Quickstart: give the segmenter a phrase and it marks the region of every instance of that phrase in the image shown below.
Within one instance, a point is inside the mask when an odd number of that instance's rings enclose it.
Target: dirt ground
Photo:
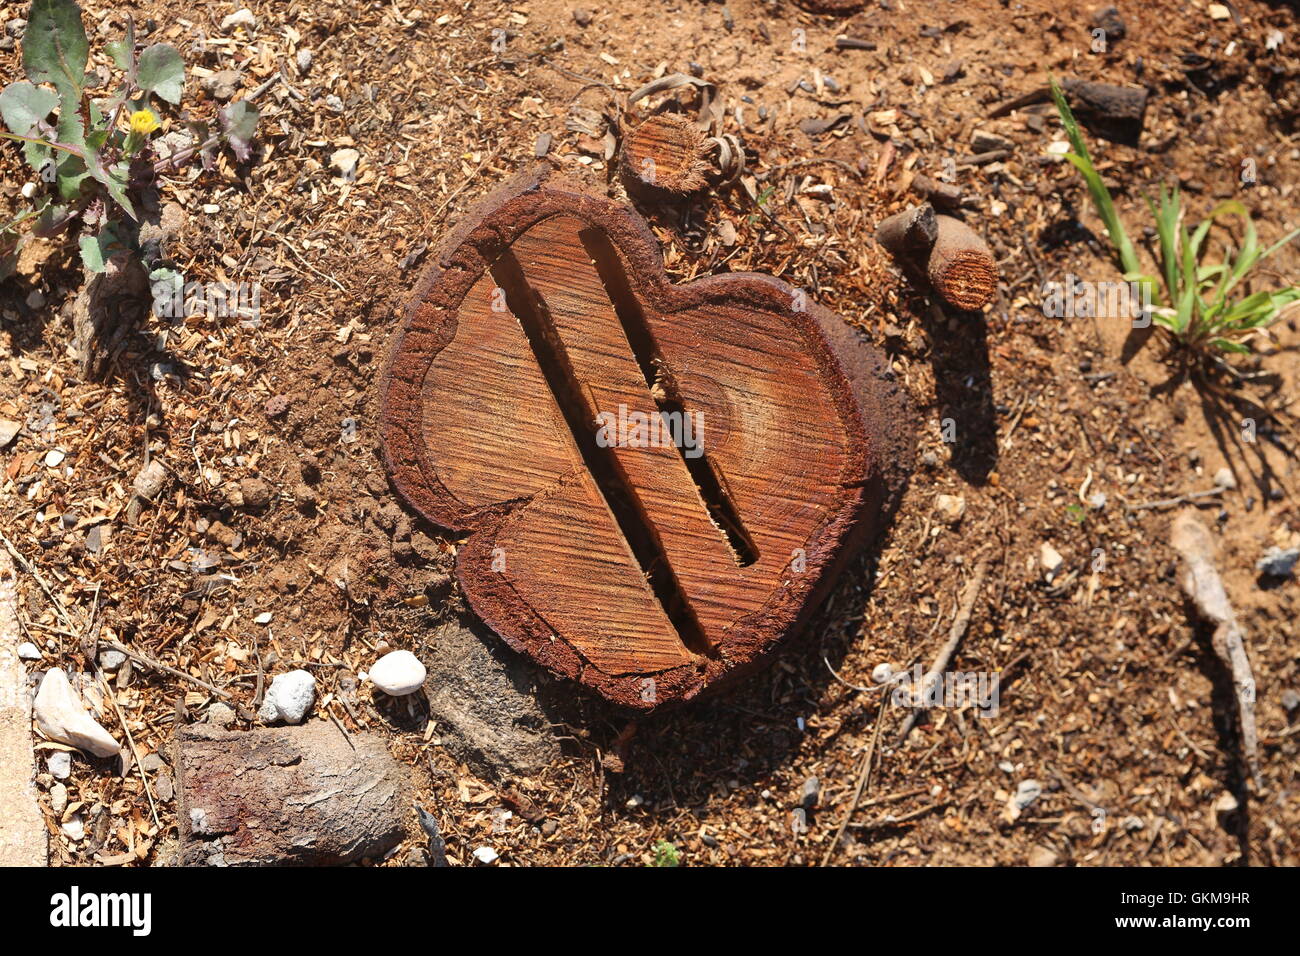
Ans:
[[[79,282],[75,246],[47,246],[0,290],[0,415],[25,427],[0,456],[0,529],[41,574],[23,578],[23,624],[50,666],[76,664],[84,634],[96,632],[252,701],[261,654],[267,675],[307,665],[320,682],[317,713],[389,734],[459,864],[488,844],[505,864],[651,864],[658,840],[674,843],[684,864],[838,865],[1296,865],[1300,860],[1300,778],[1284,693],[1299,690],[1296,584],[1262,580],[1254,566],[1268,546],[1300,546],[1292,433],[1240,398],[1265,402],[1285,424],[1297,373],[1295,313],[1258,342],[1261,382],[1218,398],[1173,375],[1154,344],[1125,366],[1104,347],[1092,320],[1043,317],[1042,282],[1116,278],[1103,233],[1075,171],[1046,152],[1061,127],[1041,109],[988,119],[995,105],[1045,84],[1046,73],[1151,87],[1145,130],[1138,148],[1089,139],[1131,233],[1149,223],[1141,192],[1178,180],[1196,216],[1228,196],[1247,202],[1265,243],[1300,225],[1300,22],[1288,4],[1237,0],[1234,18],[1213,20],[1204,2],[1120,2],[1126,36],[1092,52],[1093,4],[1067,0],[968,3],[872,2],[845,16],[816,15],[786,1],[570,4],[255,2],[256,29],[221,32],[233,3],[86,5],[88,29],[120,30],[125,13],[182,51],[191,70],[185,108],[209,112],[197,71],[239,70],[245,94],[284,64],[286,80],[263,94],[259,155],[167,178],[162,195],[188,210],[177,258],[188,280],[260,282],[260,317],[149,319],[119,346],[103,381],[78,380],[64,308]],[[645,81],[680,71],[714,84],[728,131],[747,147],[744,182],[646,209],[674,277],[765,270],[809,291],[884,348],[917,408],[919,463],[894,524],[875,550],[852,567],[814,626],[766,670],[727,695],[636,721],[576,692],[564,728],[566,758],[529,779],[480,779],[437,744],[437,727],[404,730],[365,701],[346,709],[336,698],[383,644],[424,652],[438,623],[471,616],[449,575],[456,545],[403,511],[384,476],[376,426],[377,375],[429,250],[472,201],[532,160],[542,133],[558,159],[597,184],[613,180],[601,127]],[[910,173],[940,174],[948,158],[997,257],[1003,285],[982,320],[944,314],[908,283],[871,237],[879,218],[903,206]],[[1244,778],[1230,682],[1181,596],[1167,528],[1180,507],[1194,507],[1220,540],[1219,564],[1245,627],[1259,695],[1261,786]],[[175,833],[175,804],[160,799],[156,823],[139,772],[77,758],[69,790],[91,833],[73,843],[45,803],[57,864],[157,864]],[[947,634],[962,589],[981,560],[990,568],[953,669],[1001,674],[998,716],[937,709],[900,745],[901,712],[869,687],[877,664],[928,665]],[[115,694],[140,753],[163,749],[176,721],[199,719],[215,698],[190,682],[136,669]],[[164,462],[170,479],[133,526],[125,511],[145,456]],[[1011,155],[987,165],[964,165],[976,128],[1012,139]],[[10,210],[27,175],[4,148],[0,200]],[[1267,279],[1297,282],[1300,247],[1275,256]],[[1007,802],[1026,779],[1043,793],[1014,820]],[[935,509],[936,494],[963,496],[965,517],[950,524]],[[331,155],[349,147],[361,155],[354,181],[331,169]],[[1210,489],[1225,466],[1237,488],[1173,504],[1167,500]],[[231,503],[230,487],[253,478],[263,502]],[[1040,561],[1045,542],[1065,559],[1049,582]],[[0,51],[0,80],[18,75],[18,54]],[[1259,184],[1242,188],[1242,159],[1255,158]],[[866,39],[873,48],[836,49],[839,35]],[[25,15],[25,3],[0,3],[2,20]],[[1258,419],[1256,441],[1243,440],[1242,417]],[[857,795],[866,755],[875,768]]]

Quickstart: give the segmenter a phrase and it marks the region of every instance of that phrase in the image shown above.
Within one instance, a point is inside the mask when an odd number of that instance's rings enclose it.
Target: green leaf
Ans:
[[[155,94],[165,101],[174,105],[180,103],[184,84],[184,65],[180,55],[171,45],[163,43],[146,48],[140,55],[137,71],[137,84],[142,89]]]
[[[88,269],[97,273],[105,271],[107,261],[116,253],[128,249],[121,239],[115,223],[109,222],[97,236],[83,236],[78,240],[82,261]]]
[[[0,112],[7,127],[13,132],[20,135],[32,135],[39,123],[47,118],[58,104],[59,98],[54,91],[22,81],[8,85],[0,94]]]
[[[86,268],[95,273],[103,273],[106,268],[104,251],[98,241],[98,237],[82,236],[79,241],[81,258]]]
[[[219,111],[218,116],[220,126],[237,158],[242,162],[247,162],[251,155],[251,142],[255,134],[259,114],[256,108],[241,100],[231,104]]]
[[[65,200],[71,200],[76,198],[80,195],[84,181],[90,174],[85,163],[80,157],[69,156],[63,158],[59,163],[56,169],[56,180],[59,196]]]
[[[35,83],[48,82],[55,86],[63,97],[71,89],[78,96],[83,86],[88,59],[89,47],[79,8],[73,0],[33,0],[24,37],[23,50],[23,66],[30,80]]]
[[[1051,78],[1050,83],[1052,96],[1074,152],[1065,156],[1080,172],[1085,180],[1094,204],[1105,225],[1124,272],[1139,272],[1140,266],[1136,252],[1116,212],[1111,195],[1096,170],[1079,127],[1059,85]]]

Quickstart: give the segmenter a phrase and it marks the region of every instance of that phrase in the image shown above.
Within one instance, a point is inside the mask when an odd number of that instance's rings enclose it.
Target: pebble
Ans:
[[[250,9],[243,8],[226,16],[221,22],[221,31],[227,33],[232,32],[235,27],[242,26],[251,29],[255,27],[257,23],[256,17]]]
[[[43,657],[40,651],[32,642],[23,642],[17,649],[18,656],[21,660],[30,661],[40,660]]]
[[[120,750],[120,745],[114,737],[92,717],[74,692],[65,673],[60,668],[50,668],[42,679],[33,707],[33,716],[40,731],[49,739],[67,744],[101,757],[116,756]]]
[[[1040,562],[1044,570],[1046,578],[1050,583],[1064,560],[1060,553],[1049,543],[1043,542],[1040,547]]]
[[[481,846],[473,851],[473,856],[480,864],[489,865],[496,861],[499,857],[498,853],[492,848],[487,846]]]
[[[337,170],[344,179],[351,180],[355,177],[356,171],[361,157],[358,150],[351,148],[342,148],[331,153],[330,162],[331,167]]]
[[[966,512],[966,502],[964,497],[945,494],[938,494],[935,500],[935,509],[945,522],[951,525],[960,521]]]
[[[1020,809],[1024,810],[1038,799],[1042,792],[1042,784],[1032,778],[1021,781],[1014,796],[1015,805]]]
[[[209,706],[206,717],[206,722],[223,728],[231,726],[235,722],[236,714],[233,708],[220,701]]]
[[[874,668],[871,674],[873,682],[879,685],[887,683],[892,677],[894,673],[893,666],[889,663],[880,663]]]
[[[1036,868],[1052,867],[1056,865],[1058,858],[1057,854],[1053,851],[1045,847],[1039,846],[1035,846],[1030,852],[1028,858],[1028,866]]]
[[[1226,467],[1222,467],[1216,472],[1213,478],[1214,483],[1216,487],[1227,489],[1235,489],[1237,486],[1237,481],[1231,470]]]
[[[1296,564],[1300,559],[1300,549],[1293,548],[1284,550],[1272,545],[1256,565],[1256,569],[1271,577],[1280,578],[1286,578],[1290,577]]]
[[[67,822],[63,823],[61,828],[65,835],[73,842],[79,842],[85,837],[85,828],[82,816],[78,813],[73,815]]]
[[[235,96],[240,88],[241,74],[236,70],[222,70],[203,79],[200,84],[202,90],[218,102],[227,102]]]
[[[1281,696],[1281,704],[1288,715],[1292,715],[1298,710],[1300,710],[1300,693],[1292,689],[1286,689]]]
[[[266,723],[282,722],[292,724],[300,724],[315,700],[315,679],[309,672],[300,669],[276,676],[267,691],[257,716]]]
[[[299,71],[304,74],[310,69],[313,61],[313,54],[310,49],[302,48],[297,51],[296,60]]]
[[[120,669],[127,659],[127,655],[120,651],[110,648],[100,652],[98,660],[100,668],[107,672],[115,672]]]
[[[61,815],[67,807],[68,803],[68,788],[62,783],[55,782],[50,788],[50,799],[51,809],[55,815]]]
[[[381,691],[391,696],[403,696],[414,692],[422,686],[426,678],[426,669],[422,662],[412,653],[406,650],[398,650],[389,653],[380,658],[369,671],[369,680]]]
[[[47,759],[47,767],[51,775],[58,780],[64,780],[69,778],[71,774],[71,754],[65,751],[54,751]]]

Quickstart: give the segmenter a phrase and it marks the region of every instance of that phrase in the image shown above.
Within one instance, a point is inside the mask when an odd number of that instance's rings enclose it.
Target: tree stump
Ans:
[[[886,485],[881,461],[893,451],[902,395],[877,374],[848,378],[821,329],[845,324],[784,283],[756,274],[720,275],[677,287],[668,281],[653,236],[632,209],[558,182],[543,167],[517,179],[480,204],[448,239],[417,294],[390,361],[383,387],[382,430],[389,473],[402,497],[433,524],[470,535],[458,552],[457,574],[471,607],[513,647],[621,705],[644,710],[688,698],[752,668],[808,618],[880,511]]]

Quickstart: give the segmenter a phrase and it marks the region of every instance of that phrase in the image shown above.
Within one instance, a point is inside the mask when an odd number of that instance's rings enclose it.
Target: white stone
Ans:
[[[38,729],[49,739],[76,747],[100,757],[116,756],[121,748],[117,740],[91,716],[74,692],[64,672],[58,668],[50,668],[42,680],[33,707],[33,713]]]
[[[243,8],[226,16],[221,23],[221,30],[228,33],[238,26],[243,26],[250,29],[256,26],[257,20],[251,9]]]
[[[954,524],[960,521],[966,512],[966,502],[964,497],[944,494],[938,494],[935,500],[935,509],[947,524]]]
[[[378,660],[369,671],[369,679],[378,689],[391,696],[402,696],[412,693],[421,687],[426,677],[426,668],[414,654],[406,650],[398,650],[389,653]]]
[[[881,663],[874,668],[872,672],[872,680],[877,684],[884,684],[892,678],[894,672],[890,663]]]
[[[59,780],[64,780],[69,778],[71,774],[71,755],[65,751],[56,751],[47,756],[47,767],[52,776]]]
[[[498,854],[493,848],[486,846],[481,846],[473,851],[473,857],[481,864],[488,865],[494,862],[498,859]]]
[[[57,815],[61,815],[67,807],[68,803],[68,790],[65,784],[55,782],[50,788],[50,796],[51,810]]]
[[[305,670],[295,670],[275,677],[270,685],[258,714],[259,718],[267,723],[282,722],[293,724],[301,723],[315,699],[315,678]]]
[[[79,842],[85,837],[85,828],[83,819],[80,813],[76,813],[67,822],[62,824],[62,829],[65,835],[73,842]]]
[[[1049,543],[1043,542],[1040,547],[1040,562],[1044,570],[1046,578],[1049,582],[1054,578],[1064,559],[1060,553]]]
[[[360,153],[354,148],[342,148],[333,152],[330,158],[330,165],[337,170],[342,177],[349,180],[354,178],[360,159]]]
[[[17,649],[17,653],[20,659],[27,661],[41,660],[42,656],[40,651],[32,642],[23,642]]]

